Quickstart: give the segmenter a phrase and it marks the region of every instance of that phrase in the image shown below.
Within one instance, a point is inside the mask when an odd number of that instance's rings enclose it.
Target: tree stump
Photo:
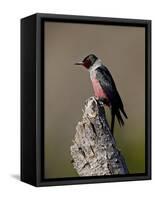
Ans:
[[[128,170],[124,159],[119,150],[117,149],[115,140],[111,132],[110,128],[106,119],[104,106],[102,102],[98,100],[94,97],[90,97],[85,103],[85,107],[83,113],[82,121],[77,123],[75,137],[73,141],[73,144],[70,148],[73,166],[77,172],[79,176],[97,176],[123,174],[128,174]]]

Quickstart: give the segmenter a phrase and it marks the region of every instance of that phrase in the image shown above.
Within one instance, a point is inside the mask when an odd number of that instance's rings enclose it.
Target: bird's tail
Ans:
[[[126,119],[128,118],[126,112],[125,114],[124,108],[113,109],[115,108],[113,107],[112,106],[111,114],[112,118],[111,119],[111,131],[113,135],[114,125],[115,119],[115,115],[116,116],[120,126],[123,126],[124,125],[124,121],[121,114],[123,114]]]
[[[127,115],[124,110],[124,108],[122,108],[120,109],[126,119],[128,119]]]
[[[123,126],[124,124],[124,122],[119,109],[116,111],[116,116],[120,126]]]
[[[125,114],[124,108],[121,108],[117,110],[116,113],[117,118],[120,125],[121,126],[125,125],[124,124],[124,123],[121,113],[123,114],[126,119],[128,118],[126,112]],[[121,112],[120,113],[120,111],[121,111]]]
[[[124,122],[119,109],[114,111],[112,109],[111,117],[112,115],[111,122],[111,132],[113,136],[114,129],[115,117],[116,114],[116,116],[120,126],[123,126],[124,124]]]

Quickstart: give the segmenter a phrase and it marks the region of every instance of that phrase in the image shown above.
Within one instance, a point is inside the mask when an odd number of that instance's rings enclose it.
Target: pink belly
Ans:
[[[92,78],[92,83],[95,95],[97,98],[104,98],[108,100],[106,93],[105,93],[100,84],[98,80],[94,78],[93,80]]]

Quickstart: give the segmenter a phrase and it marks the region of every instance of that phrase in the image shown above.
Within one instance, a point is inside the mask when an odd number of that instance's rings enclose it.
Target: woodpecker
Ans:
[[[122,117],[122,113],[126,119],[128,118],[126,113],[124,109],[123,103],[119,94],[112,76],[109,70],[108,69],[96,55],[92,54],[90,54],[84,58],[82,62],[78,62],[74,64],[76,65],[80,65],[84,67],[88,70],[90,74],[90,78],[92,82],[92,84],[96,98],[101,101],[107,106],[111,109],[111,130],[112,134],[113,134],[115,119],[115,115],[121,127],[122,126],[124,125],[124,121]]]

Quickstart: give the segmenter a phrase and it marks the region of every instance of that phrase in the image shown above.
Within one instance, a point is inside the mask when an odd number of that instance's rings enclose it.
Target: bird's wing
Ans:
[[[114,81],[111,74],[107,68],[103,65],[101,67],[97,68],[96,78],[97,78],[102,88],[106,93],[106,94],[108,97],[110,101],[113,106],[113,109],[120,109],[124,116],[127,118],[127,116],[124,110],[123,102],[122,101],[120,96],[118,92]]]
[[[105,66],[100,66],[102,67],[97,68],[96,78],[97,78],[101,86],[106,93],[111,102],[113,102],[114,99],[116,94],[118,93],[113,79],[112,76],[109,71]]]
[[[97,69],[96,77],[100,84],[102,88],[105,92],[112,106],[111,107],[111,113],[112,117],[111,124],[111,130],[113,134],[114,125],[115,117],[116,114],[119,124],[122,125],[124,124],[124,122],[120,113],[119,109],[121,101],[120,97],[118,93],[113,79],[109,71],[105,66],[102,66],[98,68]]]

